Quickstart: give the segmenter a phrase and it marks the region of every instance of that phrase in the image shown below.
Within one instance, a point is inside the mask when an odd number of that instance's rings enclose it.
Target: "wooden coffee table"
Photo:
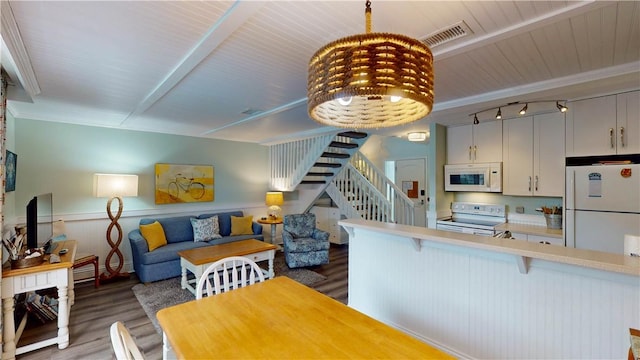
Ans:
[[[223,258],[234,256],[244,256],[256,262],[268,260],[268,270],[263,269],[263,273],[270,279],[274,278],[273,262],[277,246],[254,239],[238,241],[177,252],[180,257],[181,271],[181,285],[182,289],[187,289],[195,295],[197,282],[200,278],[206,268],[214,262]],[[187,279],[187,271],[191,272],[195,278],[191,279]]]

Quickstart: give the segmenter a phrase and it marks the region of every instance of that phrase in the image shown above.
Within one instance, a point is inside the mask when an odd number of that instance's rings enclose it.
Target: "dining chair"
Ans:
[[[144,358],[129,332],[123,323],[118,321],[111,325],[110,330],[110,335],[113,349],[117,360],[143,360]]]
[[[196,287],[196,299],[201,299],[203,295],[205,289],[207,296],[210,296],[256,283],[261,282],[265,280],[262,270],[255,262],[248,258],[240,256],[231,256],[217,261],[210,265],[201,276]]]

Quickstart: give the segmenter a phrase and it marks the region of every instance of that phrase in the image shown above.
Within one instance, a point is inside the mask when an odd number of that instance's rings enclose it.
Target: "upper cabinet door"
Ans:
[[[447,128],[447,164],[453,164],[484,163],[502,161],[502,125],[501,121],[490,121],[481,123],[477,125],[469,125],[450,127]]]
[[[490,121],[488,122],[483,122],[477,125],[473,125],[473,138],[474,142],[473,147],[473,154],[474,162],[479,163],[502,162],[502,121]]]
[[[471,125],[467,125],[463,126],[447,127],[447,164],[464,164],[473,162],[472,149],[473,151],[472,129]]]
[[[566,132],[567,136],[566,143],[566,153],[567,157],[578,156],[607,155],[616,153],[616,95],[576,101],[569,104],[569,109],[567,113]]]
[[[640,91],[634,91],[617,95],[617,132],[616,136],[617,150],[617,154],[635,154],[640,153]]]
[[[640,153],[640,90],[626,93],[572,102],[569,106],[566,125],[567,156],[586,156],[624,154],[635,154]]]

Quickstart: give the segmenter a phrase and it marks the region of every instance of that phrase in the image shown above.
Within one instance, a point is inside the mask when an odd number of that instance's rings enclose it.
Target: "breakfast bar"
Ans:
[[[629,345],[629,328],[639,328],[640,321],[640,258],[609,253],[522,241],[458,233],[404,225],[349,219],[339,221],[349,234],[349,306],[435,345],[460,358],[625,358]]]

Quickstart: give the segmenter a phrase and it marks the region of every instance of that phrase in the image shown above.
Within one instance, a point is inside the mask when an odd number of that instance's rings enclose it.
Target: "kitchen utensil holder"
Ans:
[[[546,222],[547,228],[552,229],[562,229],[562,215],[560,214],[544,214],[544,215]]]

